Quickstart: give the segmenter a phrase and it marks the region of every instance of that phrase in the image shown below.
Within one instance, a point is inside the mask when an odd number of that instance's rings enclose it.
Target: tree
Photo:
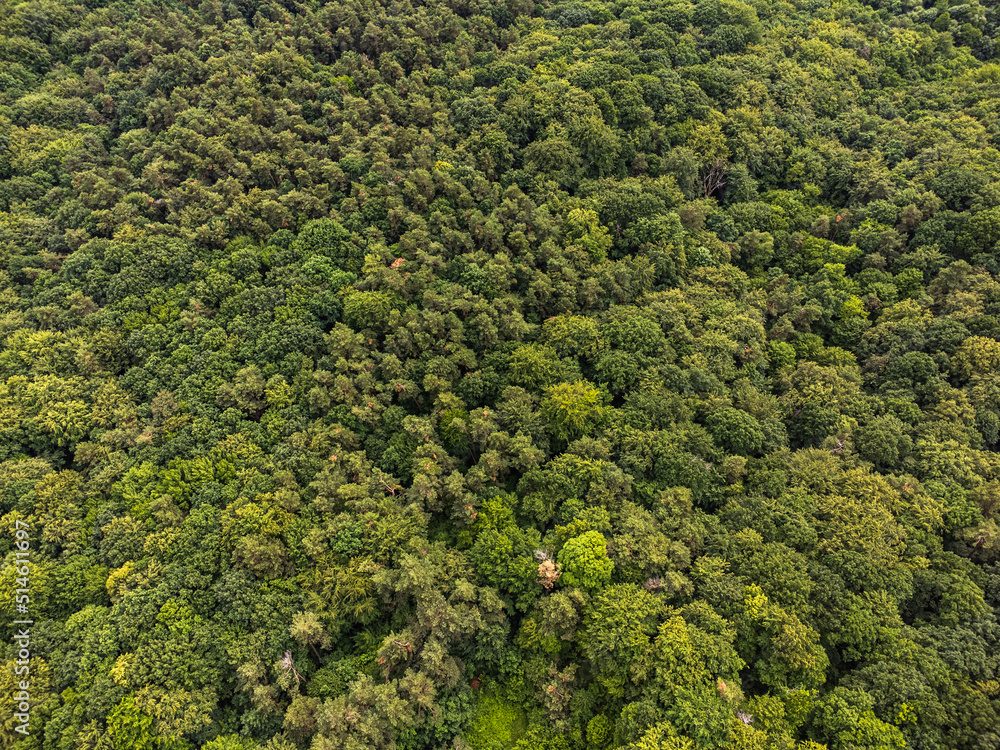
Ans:
[[[296,613],[293,619],[290,629],[291,636],[299,643],[304,646],[308,645],[313,651],[317,659],[321,658],[316,647],[329,648],[330,640],[318,616],[314,612]]]
[[[1000,342],[993,339],[973,336],[964,341],[955,353],[953,366],[956,373],[960,376],[967,379],[979,374],[984,374],[995,371],[1000,365]]]
[[[600,224],[598,214],[592,210],[582,209],[574,209],[567,215],[566,224],[567,232],[566,236],[567,244],[579,247],[586,252],[595,260],[603,260],[612,244],[608,229]]]
[[[872,711],[873,702],[867,694],[838,687],[817,703],[811,722],[810,735],[815,739],[823,742],[832,748],[902,748],[906,745],[900,729],[877,719]]]
[[[984,750],[998,745],[997,579],[1000,416],[1000,156],[996,148],[996,9],[986,2],[776,5],[762,24],[760,4],[727,0],[661,3],[385,3],[283,3],[270,0],[116,4],[17,0],[0,19],[0,539],[4,602],[31,621],[31,748],[389,749],[678,747],[803,750],[911,745],[922,750]],[[4,696],[17,696],[18,624],[8,620]],[[15,713],[6,714],[0,746],[17,745]]]
[[[533,344],[528,344],[520,347],[511,355],[510,367],[512,379],[516,384],[530,390],[539,390],[551,385],[559,379],[562,369],[555,350],[550,347]]]
[[[541,403],[541,411],[554,437],[558,440],[566,442],[587,434],[599,423],[603,415],[602,399],[599,391],[586,381],[581,380],[574,383],[562,383],[549,387],[545,392],[545,397]]]
[[[667,722],[663,722],[647,730],[639,740],[626,746],[630,750],[692,750],[697,745],[689,738],[677,735],[673,727]]]
[[[740,410],[729,408],[714,413],[708,417],[708,427],[717,443],[730,452],[746,456],[758,453],[762,448],[765,436],[758,421],[752,416]]]
[[[912,449],[913,441],[906,433],[906,427],[902,421],[892,415],[885,415],[858,429],[853,436],[855,448],[860,456],[880,468],[890,469],[896,466]]]
[[[304,259],[319,255],[330,258],[338,269],[351,273],[358,273],[361,269],[364,258],[363,250],[353,243],[349,232],[339,222],[329,219],[318,219],[305,224],[297,237],[298,248]]]
[[[614,565],[607,555],[607,543],[604,536],[596,531],[588,531],[567,541],[558,554],[557,559],[563,571],[561,582],[563,586],[579,587],[588,590],[600,589],[610,581]]]
[[[646,683],[644,693],[653,704],[648,707],[698,744],[717,747],[728,739],[734,716],[728,699],[735,696],[739,683],[736,674],[744,665],[732,647],[732,634],[717,615],[704,622],[713,632],[709,632],[674,615],[662,622],[646,656],[638,665],[637,676]]]
[[[347,749],[362,738],[369,748],[387,748],[392,746],[397,732],[412,725],[415,720],[415,711],[408,701],[400,695],[399,682],[394,680],[383,685],[375,684],[368,675],[363,675],[350,685],[347,694],[324,702],[316,712],[317,734],[313,742],[318,749],[329,750]]]
[[[770,689],[775,690],[791,686],[813,688],[823,683],[829,660],[819,641],[819,633],[805,625],[797,617],[770,603],[757,586],[752,585],[747,588],[743,612],[739,619],[741,656],[751,665],[758,680]]]
[[[398,309],[399,301],[390,293],[378,291],[359,291],[351,289],[344,294],[343,311],[344,322],[353,329],[357,331],[362,331],[370,329],[380,333],[384,331],[389,323],[391,315],[394,309]]]
[[[584,629],[580,636],[584,651],[602,686],[612,695],[624,697],[626,684],[631,680],[633,672],[629,665],[642,657],[656,631],[657,616],[662,606],[655,596],[633,583],[607,587],[594,597],[585,610]]]
[[[545,320],[542,325],[542,337],[545,343],[553,348],[559,357],[574,356],[587,360],[595,358],[601,346],[601,341],[597,322],[589,317],[574,315],[560,315]]]

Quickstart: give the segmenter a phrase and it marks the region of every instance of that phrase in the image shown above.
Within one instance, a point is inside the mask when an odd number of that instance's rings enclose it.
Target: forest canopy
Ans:
[[[0,0],[0,593],[11,613],[20,570],[15,529],[31,527],[31,734],[14,732],[16,627],[5,620],[0,748],[40,750],[1000,750],[1000,14],[995,0],[621,0],[580,2],[511,0],[32,0]]]

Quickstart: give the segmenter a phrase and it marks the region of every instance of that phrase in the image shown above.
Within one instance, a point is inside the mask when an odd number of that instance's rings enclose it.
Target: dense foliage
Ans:
[[[0,747],[40,750],[542,749],[997,750],[1000,746],[1000,76],[995,2],[952,0],[632,0],[533,4],[524,0],[121,0],[4,0],[0,21],[0,488],[3,601],[12,609],[15,522],[32,524],[32,736],[10,732],[15,646],[7,623]]]

